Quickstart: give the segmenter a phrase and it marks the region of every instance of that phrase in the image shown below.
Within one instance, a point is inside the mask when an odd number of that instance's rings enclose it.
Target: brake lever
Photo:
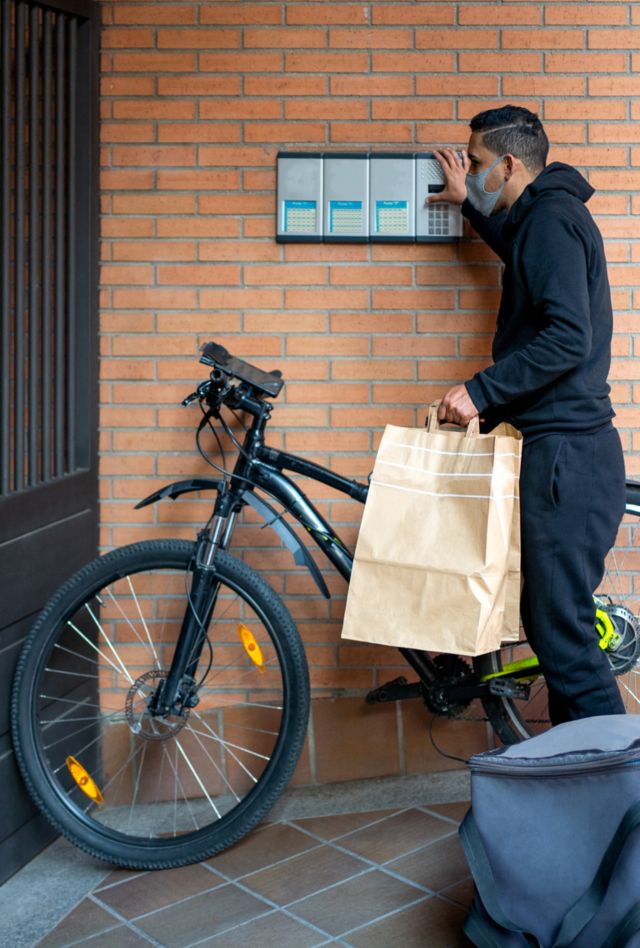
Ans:
[[[185,398],[181,403],[181,407],[186,407],[197,400],[201,401],[205,399],[209,392],[211,384],[211,380],[206,380],[200,383],[196,391]]]

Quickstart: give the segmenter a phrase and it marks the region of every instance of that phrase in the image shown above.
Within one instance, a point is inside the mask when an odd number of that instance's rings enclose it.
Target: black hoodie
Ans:
[[[466,199],[461,209],[479,235],[504,259],[503,289],[492,352],[494,363],[464,384],[488,428],[505,419],[522,431],[526,441],[553,432],[591,432],[605,425],[613,416],[607,381],[611,355],[612,309],[602,236],[585,204],[595,191],[578,171],[562,162],[551,162],[525,189],[509,210],[490,217],[483,216]]]

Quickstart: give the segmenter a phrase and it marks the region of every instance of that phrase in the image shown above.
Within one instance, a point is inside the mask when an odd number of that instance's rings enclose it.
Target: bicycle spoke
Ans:
[[[203,793],[217,817],[220,818],[220,814],[212,800],[206,788],[185,752],[179,740],[176,737],[176,746],[178,749],[201,789]]]

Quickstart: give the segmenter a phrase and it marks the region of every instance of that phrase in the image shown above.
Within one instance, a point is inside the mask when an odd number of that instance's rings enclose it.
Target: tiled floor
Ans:
[[[81,944],[91,948],[157,945],[175,948],[194,945],[221,948],[258,944],[262,948],[302,948],[330,944],[383,948],[390,946],[433,948],[460,948],[470,944],[461,931],[473,890],[456,832],[467,804],[451,803],[397,810],[381,810],[293,820],[263,825],[234,847],[202,864],[148,874],[114,870],[38,944],[44,948]]]

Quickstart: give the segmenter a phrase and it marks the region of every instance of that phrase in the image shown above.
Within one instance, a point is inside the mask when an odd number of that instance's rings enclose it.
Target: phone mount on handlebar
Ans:
[[[209,342],[202,345],[200,362],[219,370],[229,377],[233,377],[248,384],[265,396],[276,397],[284,386],[284,381],[279,370],[266,372],[242,360],[231,355],[226,348],[213,342]]]

